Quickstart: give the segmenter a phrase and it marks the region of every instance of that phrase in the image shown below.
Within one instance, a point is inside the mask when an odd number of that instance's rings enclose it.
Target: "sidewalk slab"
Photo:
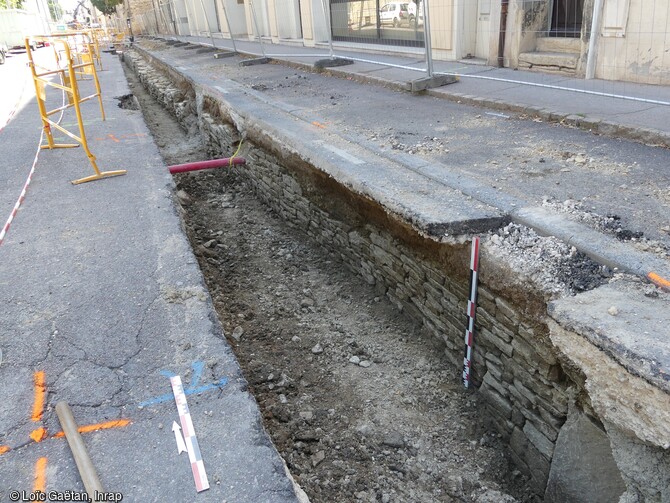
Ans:
[[[303,114],[300,108],[272,100],[255,91],[228,79],[224,82],[217,76],[201,70],[199,65],[185,67],[181,59],[164,53],[158,55],[139,49],[158,64],[174,68],[235,113],[237,128],[258,141],[268,137],[281,142],[290,150],[297,151],[317,168],[358,194],[363,194],[429,235],[440,239],[447,236],[484,232],[497,228],[509,221],[507,214],[494,207],[466,196],[457,190],[444,184],[435,184],[433,180],[418,172],[411,172],[391,158],[382,158],[377,153],[338,133],[314,127],[314,120]]]
[[[47,457],[46,490],[79,491],[84,490],[65,440],[51,437],[60,430],[53,406],[58,400],[68,401],[80,426],[127,419],[130,423],[83,435],[105,490],[122,492],[125,501],[294,502],[297,498],[282,461],[263,428],[258,408],[222,331],[173,202],[174,185],[139,111],[120,109],[114,97],[130,93],[118,58],[103,54],[105,71],[99,73],[108,121],[91,121],[86,131],[101,170],[128,169],[127,175],[74,186],[69,181],[92,172],[82,148],[40,152],[37,170],[27,198],[0,251],[0,344],[4,357],[0,370],[0,445],[11,449],[0,456],[0,499],[4,500],[10,490],[32,490],[38,458]],[[172,425],[179,418],[167,375],[181,375],[211,489],[197,495],[187,455],[178,455]],[[47,392],[45,407],[33,420],[34,372],[44,372]],[[39,128],[25,125],[22,130],[35,148],[39,140]],[[84,118],[99,117],[96,103],[88,102],[82,105]],[[38,444],[30,439],[31,432],[46,427],[47,437]],[[24,150],[24,165],[31,165],[34,148]],[[34,101],[25,111],[37,113]],[[63,123],[75,121],[67,115]]]

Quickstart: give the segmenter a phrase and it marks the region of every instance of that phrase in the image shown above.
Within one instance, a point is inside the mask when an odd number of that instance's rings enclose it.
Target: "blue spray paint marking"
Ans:
[[[227,384],[228,380],[225,376],[214,383],[198,386],[205,366],[204,362],[198,361],[192,363],[192,368],[193,372],[191,382],[189,387],[183,389],[186,396],[199,393],[222,388]],[[174,400],[174,395],[171,393],[167,393],[144,401],[139,404],[139,407],[144,407]],[[168,378],[176,376],[177,374],[162,369],[159,373],[163,376]]]

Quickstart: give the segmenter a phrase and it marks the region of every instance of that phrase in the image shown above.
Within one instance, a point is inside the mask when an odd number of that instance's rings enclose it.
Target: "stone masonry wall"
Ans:
[[[374,202],[352,193],[305,162],[290,156],[278,146],[253,138],[246,138],[244,150],[248,165],[238,171],[255,189],[256,195],[289,223],[301,229],[321,245],[337,252],[348,267],[360,275],[411,317],[424,325],[446,344],[445,356],[454,363],[454,372],[460,376],[464,346],[465,310],[468,294],[469,245],[439,243],[423,236],[403,223],[395,221]],[[475,348],[473,359],[473,382],[486,403],[485,417],[509,443],[509,454],[521,471],[530,476],[538,494],[544,494],[558,433],[566,419],[573,384],[563,372],[554,355],[545,322],[546,306],[544,298],[537,292],[504,290],[499,280],[505,269],[483,255],[481,264]],[[211,156],[231,155],[240,138],[226,107],[204,91],[195,89],[175,73],[162,73],[139,57],[131,54],[125,56],[145,86],[181,123],[192,127],[194,115]]]

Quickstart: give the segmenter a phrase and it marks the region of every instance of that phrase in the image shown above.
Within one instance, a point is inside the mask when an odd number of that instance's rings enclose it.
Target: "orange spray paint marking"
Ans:
[[[124,427],[130,424],[132,422],[127,419],[121,419],[119,420],[114,420],[106,422],[82,426],[78,427],[78,433],[87,433],[100,430]],[[52,438],[63,438],[65,435],[63,431],[57,432],[59,433],[54,434]]]
[[[108,134],[108,138],[115,142],[119,143],[120,141],[120,140],[116,138],[113,134]]]
[[[32,431],[30,435],[30,438],[36,442],[40,442],[46,438],[47,438],[47,432],[45,428],[41,427],[37,429]]]
[[[665,289],[670,290],[670,281],[667,280],[653,272],[649,272],[647,276],[650,281],[651,281],[658,286]]]
[[[35,422],[41,421],[43,412],[46,394],[46,380],[44,371],[39,371],[34,373],[34,383],[35,387],[34,394],[34,401],[31,419]]]
[[[37,422],[42,420],[43,412],[47,394],[45,373],[42,371],[34,372],[35,395],[31,418],[31,420]],[[122,428],[132,423],[129,419],[120,419],[77,427],[80,433],[86,433],[115,428]],[[46,479],[46,472],[47,458],[43,457],[38,460],[35,466],[35,486],[34,491],[40,490],[45,493]],[[38,443],[50,437],[45,427],[39,427],[31,432],[29,436],[34,442]],[[0,456],[11,450],[12,447],[0,445]],[[64,432],[61,431],[51,436],[51,438],[65,438]]]
[[[326,126],[316,121],[313,121],[312,124],[313,125],[320,128],[325,129],[326,129]]]
[[[33,489],[34,492],[38,491],[45,492],[46,488],[46,477],[47,457],[42,457],[37,460],[35,467],[35,477]]]

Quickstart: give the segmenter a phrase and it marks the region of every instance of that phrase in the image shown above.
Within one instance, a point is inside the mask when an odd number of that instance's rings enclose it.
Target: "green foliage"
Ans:
[[[102,13],[105,15],[109,15],[114,13],[116,9],[116,6],[122,4],[124,0],[91,0],[92,4]]]
[[[62,19],[63,11],[58,1],[59,0],[48,0],[48,6],[52,21],[58,22]]]
[[[0,9],[19,9],[23,8],[23,6],[24,0],[0,0]]]

